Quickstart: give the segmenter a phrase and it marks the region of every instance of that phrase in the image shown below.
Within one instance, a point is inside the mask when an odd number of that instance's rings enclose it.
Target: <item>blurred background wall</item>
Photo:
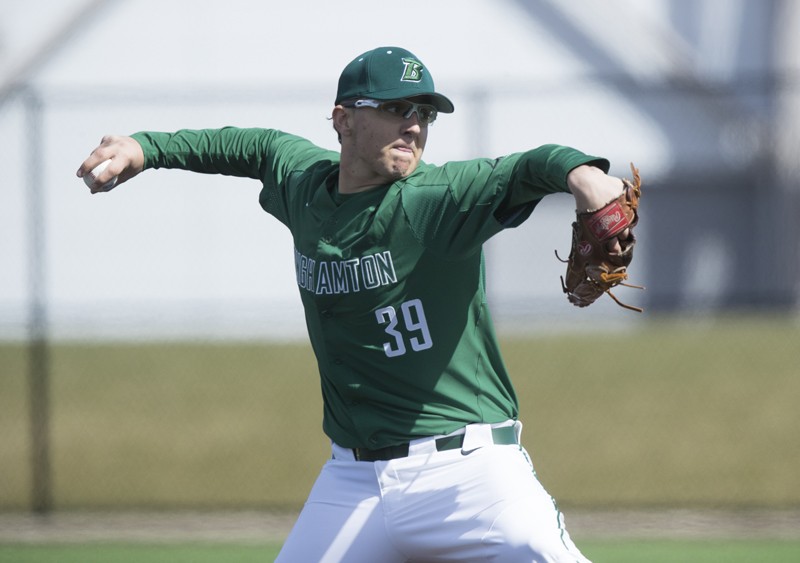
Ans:
[[[553,141],[611,159],[613,175],[629,176],[629,162],[640,168],[645,184],[639,242],[630,281],[647,286],[647,291],[620,289],[616,295],[655,314],[713,314],[745,310],[797,314],[800,289],[800,173],[798,160],[800,104],[800,4],[791,0],[502,0],[444,0],[398,4],[319,0],[290,2],[154,0],[65,0],[53,3],[0,0],[0,167],[4,175],[0,198],[0,340],[31,343],[35,359],[37,343],[190,340],[304,342],[304,326],[294,278],[291,238],[281,225],[259,210],[256,182],[152,170],[108,194],[91,196],[74,171],[105,134],[231,125],[278,128],[302,135],[327,148],[337,148],[329,117],[339,72],[355,55],[379,45],[402,45],[420,56],[457,109],[433,125],[425,157],[430,162],[504,155]],[[563,269],[552,253],[569,251],[572,198],[556,195],[544,201],[525,225],[487,244],[490,292],[500,330],[580,329],[602,322],[634,327],[643,320],[606,299],[583,311],[567,305],[558,281]]]
[[[613,174],[629,176],[629,161],[640,167],[646,186],[639,254],[631,275],[649,288],[645,293],[625,292],[627,298],[654,310],[711,310],[741,306],[796,310],[800,274],[798,252],[798,21],[798,3],[778,0],[605,2],[449,1],[413,4],[400,16],[393,7],[352,2],[204,2],[117,0],[47,4],[3,0],[0,30],[0,120],[4,148],[0,157],[4,178],[0,201],[0,259],[4,272],[0,289],[0,337],[24,338],[34,315],[46,315],[47,331],[57,337],[153,336],[161,333],[232,338],[256,335],[304,337],[293,278],[291,242],[283,227],[259,211],[257,183],[166,171],[150,172],[111,194],[92,196],[73,173],[104,134],[230,125],[275,127],[295,132],[331,149],[337,146],[328,118],[339,71],[354,55],[381,44],[408,45],[433,71],[438,87],[456,101],[457,113],[444,117],[433,127],[425,158],[431,162],[506,154],[553,141],[611,158]],[[625,322],[632,318],[609,302],[585,312],[564,307],[553,250],[568,251],[571,199],[557,196],[546,201],[527,225],[490,243],[491,289],[498,317],[521,313],[526,319],[567,319],[614,315]]]

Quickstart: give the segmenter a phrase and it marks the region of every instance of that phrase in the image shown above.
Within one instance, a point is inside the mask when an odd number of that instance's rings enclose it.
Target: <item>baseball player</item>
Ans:
[[[284,562],[368,562],[443,561],[566,562],[587,561],[572,542],[554,502],[540,484],[521,441],[517,398],[501,356],[487,304],[483,244],[491,237],[526,220],[544,195],[571,192],[579,210],[599,209],[623,193],[623,180],[606,175],[609,161],[564,146],[548,145],[498,158],[483,158],[435,166],[421,161],[431,125],[440,114],[453,113],[454,103],[436,90],[430,71],[413,53],[398,47],[380,47],[357,56],[342,72],[331,118],[342,148],[339,152],[322,149],[306,139],[271,129],[184,130],[105,137],[76,172],[81,178],[106,159],[112,161],[91,186],[96,192],[116,175],[120,184],[146,169],[169,168],[250,178],[261,182],[260,205],[293,233],[294,267],[311,343],[317,359],[324,402],[323,428],[333,448],[277,561]]]

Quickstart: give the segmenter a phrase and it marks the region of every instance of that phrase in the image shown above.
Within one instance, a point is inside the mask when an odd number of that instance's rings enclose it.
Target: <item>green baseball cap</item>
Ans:
[[[345,67],[339,79],[335,105],[347,100],[366,98],[378,100],[391,100],[413,98],[423,98],[441,113],[453,113],[454,105],[447,97],[435,91],[433,79],[427,69],[417,57],[407,50],[397,47],[379,47],[358,56]]]

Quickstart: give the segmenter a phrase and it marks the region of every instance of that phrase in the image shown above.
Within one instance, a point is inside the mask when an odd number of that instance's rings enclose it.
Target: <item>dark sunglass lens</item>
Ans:
[[[408,103],[400,101],[390,101],[382,104],[380,109],[393,115],[404,116],[410,107]]]
[[[436,119],[437,113],[434,107],[428,106],[419,106],[417,110],[418,115],[421,121],[428,124],[433,122]]]

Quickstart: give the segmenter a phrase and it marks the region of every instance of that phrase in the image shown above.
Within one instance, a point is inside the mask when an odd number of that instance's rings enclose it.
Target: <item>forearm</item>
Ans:
[[[217,130],[184,130],[173,133],[140,132],[130,136],[110,135],[104,136],[100,143],[78,169],[77,176],[82,178],[103,161],[110,161],[105,171],[91,186],[92,192],[105,191],[99,188],[114,176],[118,177],[117,185],[121,184],[148,168],[177,168],[196,172],[222,174],[261,179],[270,153],[265,148],[274,132],[262,129],[244,129],[226,128]]]
[[[255,129],[222,128],[224,129],[182,130],[173,133],[157,132],[137,132],[132,137],[141,145],[144,156],[144,168],[176,168],[200,173],[219,174],[255,178],[260,178],[264,155],[263,145],[265,137],[269,135],[269,130]]]
[[[610,165],[605,159],[589,155],[572,148],[553,144],[548,144],[527,152],[519,156],[509,181],[509,192],[506,203],[509,209],[539,200],[546,195],[553,193],[568,193],[572,191],[569,180],[573,171],[580,169],[593,169],[603,175]],[[578,174],[574,178],[579,181],[584,178],[584,174]],[[581,185],[577,191],[585,190]]]

